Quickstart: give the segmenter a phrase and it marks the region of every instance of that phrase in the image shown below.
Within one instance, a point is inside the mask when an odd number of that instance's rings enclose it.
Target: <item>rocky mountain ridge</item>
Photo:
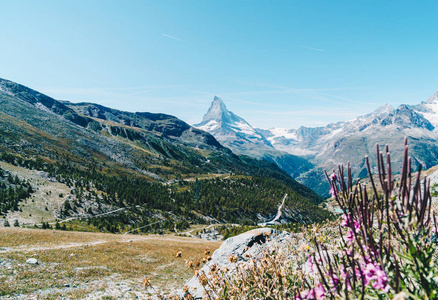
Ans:
[[[320,192],[324,191],[328,186],[320,186],[319,188],[315,185],[316,181],[310,177],[315,176],[315,171],[321,173],[323,169],[331,170],[339,164],[352,163],[355,178],[367,175],[363,159],[365,155],[374,156],[376,144],[389,145],[394,163],[394,170],[398,170],[401,166],[402,146],[404,137],[408,137],[412,157],[415,164],[428,168],[438,163],[438,135],[437,126],[438,99],[436,94],[427,101],[415,106],[403,104],[394,109],[389,105],[384,105],[373,112],[350,121],[331,124],[324,127],[311,128],[301,127],[296,130],[275,129],[262,131],[274,147],[292,154],[300,153],[310,160],[316,166],[315,170],[309,174],[304,174],[296,179]]]
[[[252,142],[241,130],[236,130],[231,126],[226,126],[227,120],[220,122],[215,119],[216,128],[205,126],[209,122],[214,123],[207,112],[202,124],[196,125],[211,133],[222,143],[243,154],[269,160],[269,155],[263,155],[264,151],[272,152],[272,148],[278,151],[302,158],[301,162],[306,166],[297,172],[286,169],[277,161],[277,165],[285,170],[300,182],[310,187],[322,195],[327,195],[328,188],[324,175],[323,169],[331,170],[341,164],[351,163],[355,177],[362,177],[366,175],[364,160],[365,155],[374,156],[376,144],[389,144],[394,162],[394,170],[398,170],[401,161],[403,138],[408,137],[411,149],[410,153],[416,165],[421,164],[427,168],[438,164],[438,91],[426,101],[416,105],[407,105],[403,104],[395,108],[387,104],[366,115],[360,116],[352,120],[329,124],[323,127],[301,127],[297,129],[274,128],[270,129],[251,128],[252,132],[246,131],[247,136],[253,132],[264,137],[258,139],[261,143]],[[226,105],[218,105],[223,111]],[[235,130],[234,135],[230,132]]]

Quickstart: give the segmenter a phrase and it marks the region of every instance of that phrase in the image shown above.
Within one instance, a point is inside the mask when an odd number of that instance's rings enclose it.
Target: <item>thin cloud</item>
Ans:
[[[300,46],[300,47],[311,50],[323,52],[326,50],[315,48],[304,46]]]
[[[120,87],[107,87],[85,88],[53,88],[49,87],[39,89],[43,92],[47,94],[53,93],[62,94],[87,95],[105,94],[108,95],[133,95],[145,93],[155,90],[165,90],[167,89],[178,90],[182,88],[190,86],[190,85],[181,84],[179,85],[174,85],[142,86]]]
[[[162,33],[163,36],[173,39],[183,42],[187,42],[186,41],[176,37]]]
[[[144,91],[140,91],[127,94],[125,95],[128,96],[137,95],[147,93],[152,91],[154,90],[146,90]]]

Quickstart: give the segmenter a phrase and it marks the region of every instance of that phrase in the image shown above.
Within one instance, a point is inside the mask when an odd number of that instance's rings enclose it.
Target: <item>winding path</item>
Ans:
[[[282,209],[284,205],[286,199],[288,195],[287,192],[283,197],[281,205],[278,208],[277,214],[276,215],[273,219],[264,223],[260,223],[257,225],[261,226],[265,226],[270,223],[272,224],[273,223],[278,221],[282,215]]]

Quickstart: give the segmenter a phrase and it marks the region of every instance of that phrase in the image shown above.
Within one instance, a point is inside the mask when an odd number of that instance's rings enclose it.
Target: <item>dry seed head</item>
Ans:
[[[217,266],[218,265],[214,264],[210,267],[210,271],[214,273],[215,272],[218,270]]]
[[[204,273],[203,273],[199,275],[198,279],[199,283],[203,286],[206,286],[208,283],[208,279]]]
[[[187,268],[192,268],[193,266],[193,262],[191,260],[187,260],[186,259],[185,264]]]
[[[143,281],[142,285],[145,287],[151,286],[150,285],[150,278],[145,278]]]
[[[236,263],[238,259],[238,256],[236,255],[230,255],[228,258],[229,262],[232,263]]]

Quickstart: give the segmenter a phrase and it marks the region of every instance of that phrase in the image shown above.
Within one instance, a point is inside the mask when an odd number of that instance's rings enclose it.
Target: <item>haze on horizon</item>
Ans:
[[[348,1],[203,1],[199,0],[127,1],[74,1],[2,1],[0,13],[0,77],[18,82],[58,99],[76,102],[92,102],[123,110],[157,112],[174,115],[191,124],[200,122],[215,95],[221,97],[229,109],[246,120],[255,127],[266,128],[278,127],[297,128],[302,125],[312,127],[355,118],[388,103],[396,107],[400,104],[415,104],[428,99],[438,88],[438,41],[436,37],[438,1],[368,1],[363,3]]]

